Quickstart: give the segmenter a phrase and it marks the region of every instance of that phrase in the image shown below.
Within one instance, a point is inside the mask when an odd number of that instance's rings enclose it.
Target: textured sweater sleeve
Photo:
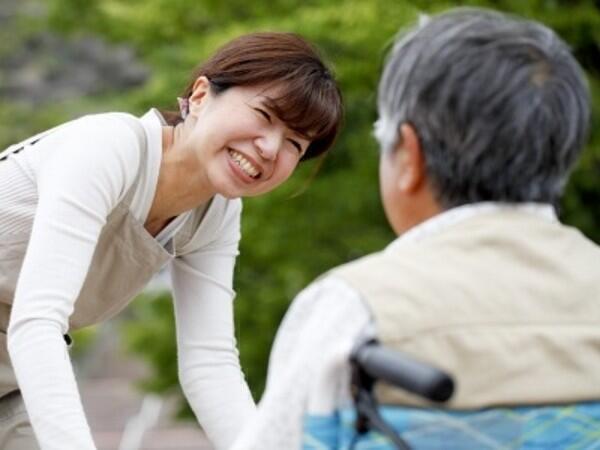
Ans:
[[[128,123],[113,115],[98,115],[81,119],[49,135],[27,151],[49,151],[38,168],[37,181],[39,202],[37,207],[29,244],[17,284],[8,333],[8,350],[36,437],[43,450],[84,450],[95,449],[83,410],[63,336],[68,330],[68,320],[87,273],[99,235],[109,213],[132,184],[140,164],[140,149],[136,136]]]
[[[294,450],[302,448],[303,420],[305,415],[330,415],[339,407],[350,401],[349,385],[350,371],[348,360],[351,349],[358,338],[373,333],[370,313],[359,294],[343,281],[334,277],[326,277],[311,285],[298,295],[290,307],[277,333],[270,357],[267,384],[256,415],[246,425],[233,445],[232,450]]]
[[[179,376],[183,390],[199,422],[217,450],[228,449],[239,431],[255,412],[255,406],[241,370],[234,332],[232,279],[235,260],[238,253],[239,225],[241,201],[233,201],[221,225],[215,233],[216,238],[193,253],[174,259],[171,271],[174,291],[177,331]]]

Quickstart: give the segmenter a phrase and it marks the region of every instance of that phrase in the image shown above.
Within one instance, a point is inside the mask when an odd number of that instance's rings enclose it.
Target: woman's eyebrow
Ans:
[[[258,98],[260,104],[265,107],[272,111],[273,109],[274,101],[272,98],[265,96],[260,95],[260,96],[256,97]]]

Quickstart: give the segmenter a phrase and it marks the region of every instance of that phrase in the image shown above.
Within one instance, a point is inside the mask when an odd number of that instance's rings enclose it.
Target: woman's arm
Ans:
[[[219,450],[229,448],[239,431],[255,412],[255,406],[241,370],[234,332],[232,279],[235,260],[238,253],[240,201],[233,201],[218,231],[216,239],[193,253],[174,259],[171,272],[174,291],[177,332],[179,375],[183,390],[197,418],[213,444]]]
[[[34,431],[43,450],[95,449],[84,414],[63,336],[68,330],[68,319],[86,276],[99,235],[108,215],[132,183],[139,166],[140,148],[134,132],[121,120],[103,115],[84,118],[46,137],[28,152],[45,151],[37,174],[38,202],[31,236],[17,285],[8,332],[8,350]]]

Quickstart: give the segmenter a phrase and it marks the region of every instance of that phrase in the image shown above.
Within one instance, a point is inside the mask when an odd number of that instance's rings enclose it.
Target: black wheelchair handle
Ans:
[[[444,402],[450,399],[454,391],[454,381],[450,376],[441,370],[380,345],[375,339],[356,345],[351,354],[351,360],[354,364],[358,364],[365,373],[376,380],[381,380],[412,393],[436,402]]]

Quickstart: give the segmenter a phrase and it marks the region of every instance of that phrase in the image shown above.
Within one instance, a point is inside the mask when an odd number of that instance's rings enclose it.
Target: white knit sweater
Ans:
[[[148,138],[147,163],[142,168],[138,141],[125,120],[115,113],[103,114],[82,118],[47,136],[34,145],[0,162],[0,236],[31,233],[28,250],[19,276],[8,333],[9,352],[34,430],[42,449],[95,449],[87,424],[62,336],[68,329],[68,317],[86,274],[85,263],[80,271],[72,269],[93,253],[95,239],[111,210],[120,202],[141,170],[140,177],[131,206],[131,213],[144,223],[152,202],[162,155],[162,123],[159,113],[153,110],[140,119]],[[202,248],[175,259],[171,265],[175,304],[180,379],[191,406],[217,449],[227,448],[243,425],[254,412],[254,405],[240,368],[233,327],[233,304],[232,275],[239,237],[240,200],[234,200],[226,218],[213,218],[209,214],[202,220],[221,220],[219,236],[206,251]],[[156,237],[165,247],[185,220],[182,214]],[[77,274],[69,279],[60,278],[59,273]]]

